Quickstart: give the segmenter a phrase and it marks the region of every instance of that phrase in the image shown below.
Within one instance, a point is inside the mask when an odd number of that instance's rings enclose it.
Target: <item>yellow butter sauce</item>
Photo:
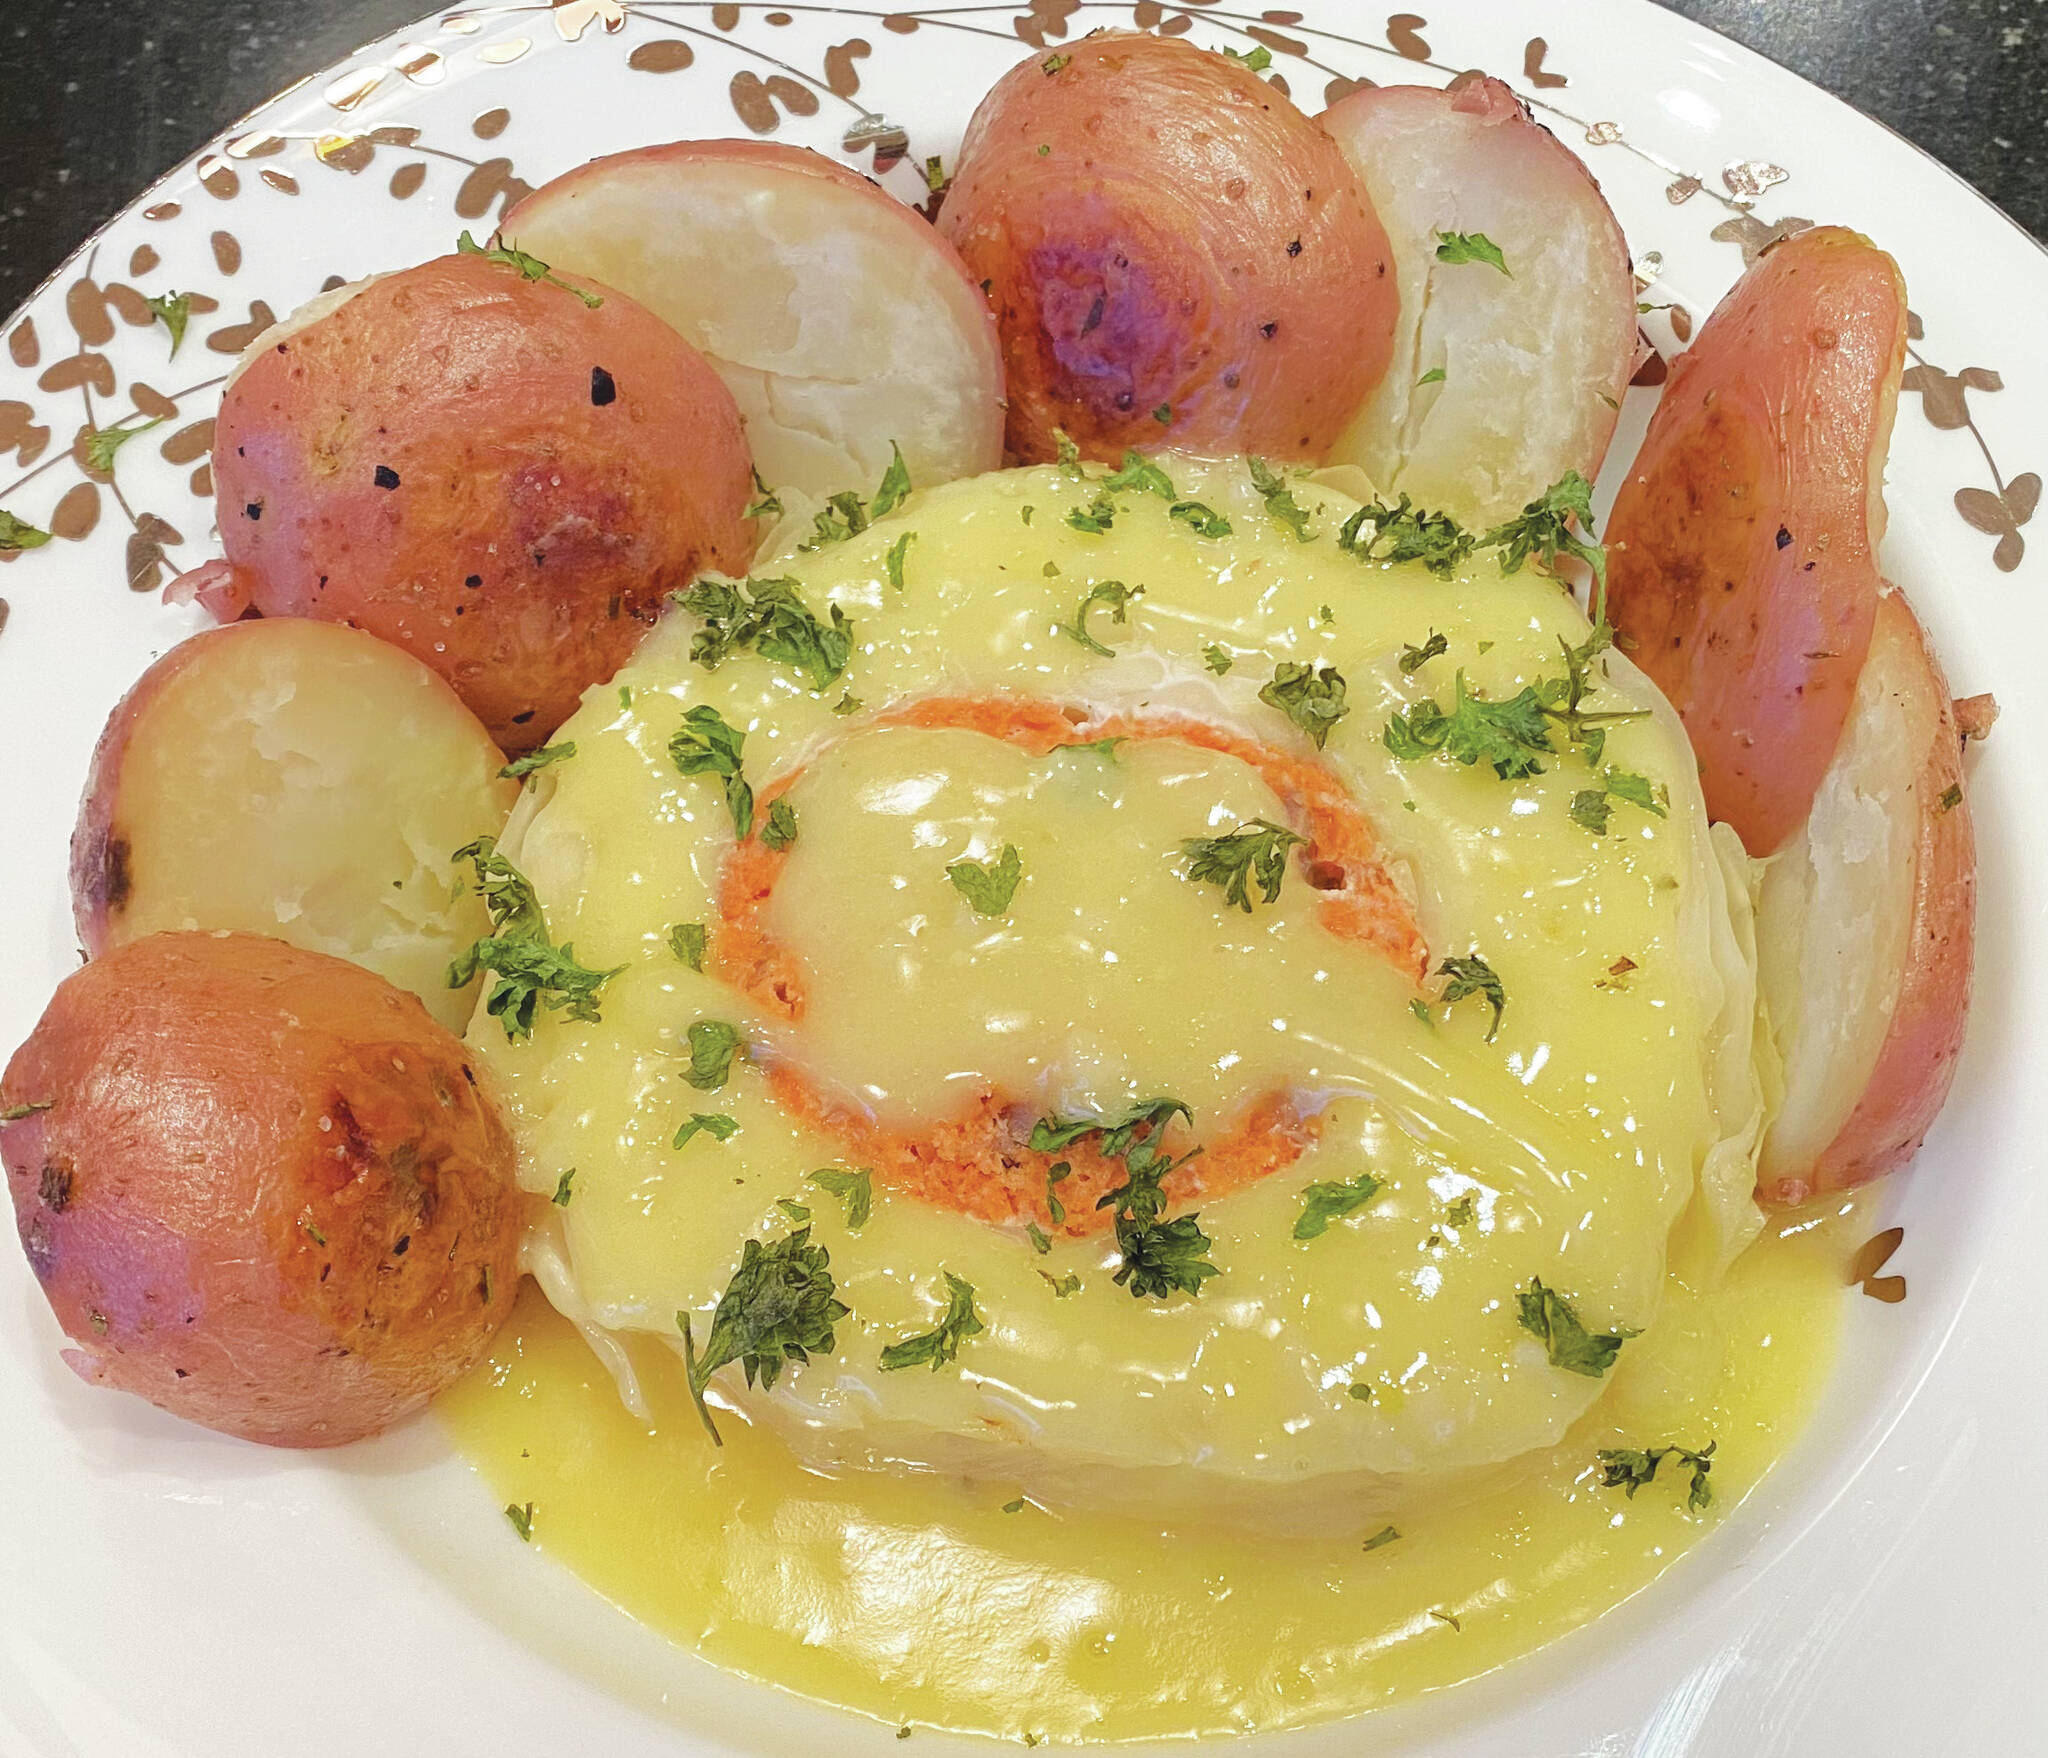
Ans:
[[[505,1501],[534,1504],[532,1539],[637,1618],[718,1666],[890,1723],[1032,1740],[1127,1740],[1281,1728],[1342,1717],[1464,1680],[1521,1656],[1623,1603],[1718,1526],[1790,1446],[1823,1385],[1848,1289],[1844,1267],[1871,1227],[1861,1203],[1838,1203],[1825,1213],[1781,1218],[1707,1297],[1673,1284],[1654,1331],[1625,1345],[1606,1396],[1557,1449],[1524,1457],[1449,1499],[1420,1497],[1391,1516],[1400,1536],[1367,1550],[1361,1540],[1162,1530],[1127,1518],[1007,1505],[1003,1487],[855,1473],[835,1480],[799,1470],[776,1437],[726,1416],[724,1450],[710,1446],[667,1353],[644,1344],[637,1355],[654,1414],[651,1428],[631,1417],[577,1333],[530,1290],[487,1364],[437,1406],[458,1444]],[[1686,1510],[1688,1474],[1674,1459],[1634,1499],[1598,1485],[1597,1448],[1716,1443],[1707,1513]]]

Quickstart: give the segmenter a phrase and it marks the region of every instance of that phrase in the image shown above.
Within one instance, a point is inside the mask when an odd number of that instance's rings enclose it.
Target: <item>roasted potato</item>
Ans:
[[[214,443],[219,526],[239,597],[262,613],[351,623],[400,646],[443,675],[501,745],[515,754],[542,743],[587,689],[617,669],[667,595],[705,569],[743,570],[754,546],[749,460],[734,400],[709,365],[663,322],[621,294],[530,276],[515,263],[464,253],[366,283],[306,321],[258,339],[226,391]]]
[[[1875,551],[1886,521],[1881,481],[1904,363],[1906,294],[1895,262],[1859,234],[1832,226],[1799,233],[1763,252],[1673,364],[1666,390],[1607,524],[1610,617],[1624,645],[1680,712],[1697,755],[1709,810],[1735,829],[1752,855],[1769,855],[1800,829],[1835,753],[1865,663],[1880,590]]]
[[[1785,1102],[1763,1138],[1758,1194],[1767,1202],[1791,1204],[1880,1177],[1914,1154],[1947,1096],[1963,1037],[1971,986],[1976,886],[1973,828],[1959,760],[1962,744],[1946,681],[1902,593],[1879,599],[1871,641],[1844,732],[1805,824],[1766,869],[1757,915],[1760,979],[1785,1072]]]
[[[841,491],[873,491],[899,445],[915,485],[925,487],[995,468],[1002,462],[1003,378],[995,327],[984,298],[955,251],[917,213],[856,172],[809,150],[765,140],[716,140],[655,146],[597,159],[541,187],[504,216],[505,238],[559,268],[620,288],[675,327],[718,371],[739,404],[754,462],[767,483],[822,499]]]
[[[1569,472],[1596,477],[1634,367],[1638,336],[1635,287],[1626,241],[1594,178],[1501,81],[1467,72],[1445,89],[1411,86],[1368,87],[1342,99],[1319,118],[1357,168],[1390,239],[1401,301],[1393,352],[1403,370],[1389,373],[1329,456],[1332,462],[1356,462],[1382,493],[1403,493],[1480,529],[1504,523]]]
[[[998,82],[973,114],[939,224],[991,295],[1002,340],[1009,409],[1006,444],[1020,462],[1051,460],[1061,428],[1092,458],[1115,460],[1126,447],[1160,446],[1321,462],[1387,370],[1399,302],[1386,236],[1357,174],[1326,133],[1244,65],[1165,36],[1100,32],[1052,54],[1034,54]]]
[[[23,1249],[60,1323],[78,1346],[65,1357],[87,1381],[135,1393],[180,1417],[251,1440],[290,1446],[332,1446],[379,1430],[414,1410],[476,1362],[514,1302],[523,1218],[510,1138],[481,1090],[463,1044],[429,1019],[416,1000],[355,965],[250,934],[160,933],[115,949],[67,978],[0,1080],[0,1142]]]
[[[461,884],[448,856],[478,836],[499,833],[518,789],[499,775],[504,756],[443,680],[404,652],[361,631],[298,617],[242,622],[186,640],[151,667],[116,708],[98,744],[72,844],[71,889],[79,940],[91,956],[157,931],[186,928],[246,930],[354,961],[417,995],[443,1026],[460,1033],[473,1009],[476,987],[448,988],[450,960],[490,929],[481,901]]]

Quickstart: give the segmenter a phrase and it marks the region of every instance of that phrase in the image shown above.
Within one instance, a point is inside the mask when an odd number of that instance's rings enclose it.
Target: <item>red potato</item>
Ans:
[[[0,1080],[0,1110],[27,1112],[0,1126],[0,1142],[23,1249],[60,1323],[77,1345],[65,1358],[87,1381],[138,1394],[177,1416],[247,1439],[285,1446],[332,1446],[378,1431],[416,1409],[478,1361],[514,1303],[524,1216],[510,1138],[478,1086],[465,1048],[407,996],[359,967],[252,935],[171,933],[121,946],[68,977]]]
[[[864,177],[812,151],[766,141],[722,140],[656,146],[598,159],[544,185],[504,216],[504,237],[557,267],[619,288],[669,323],[710,361],[737,400],[756,467],[770,485],[795,488],[821,500],[844,489],[869,494],[891,461],[891,442],[899,444],[914,482],[923,487],[997,468],[1002,462],[1003,376],[993,317],[958,254],[919,215]]]
[[[1785,1072],[1785,1099],[1763,1140],[1758,1193],[1765,1202],[1794,1204],[1882,1176],[1914,1154],[1948,1094],[1968,1012],[1974,938],[1976,849],[1960,764],[1962,741],[1945,679],[1903,595],[1893,591],[1877,605],[1872,639],[1844,732],[1805,825],[1767,869],[1757,912],[1760,976]]]
[[[354,961],[418,996],[442,1025],[460,1033],[473,1009],[476,985],[450,990],[449,961],[490,929],[481,900],[461,885],[448,856],[479,835],[498,835],[517,795],[517,783],[499,778],[503,755],[445,682],[406,653],[361,631],[300,618],[265,618],[207,632],[181,644],[153,665],[116,708],[98,744],[72,844],[71,890],[79,939],[91,957],[159,930],[241,929]]]
[[[629,653],[667,595],[706,569],[743,571],[758,535],[744,515],[752,483],[737,407],[711,367],[664,323],[622,295],[595,290],[593,309],[573,289],[482,257],[460,254],[366,283],[308,324],[260,338],[225,395],[214,446],[219,526],[237,597],[263,613],[351,623],[401,647],[445,677],[503,747],[515,753],[537,746]]]
[[[1383,494],[1401,493],[1481,529],[1507,521],[1570,472],[1596,477],[1634,366],[1638,338],[1635,288],[1626,241],[1594,178],[1501,81],[1469,72],[1444,89],[1410,86],[1369,87],[1340,100],[1319,119],[1356,167],[1391,241],[1401,304],[1391,370],[1330,454],[1331,461],[1357,463]],[[1501,250],[1507,273],[1485,261],[1445,262],[1437,257],[1441,234],[1481,234]]]
[[[1906,294],[1894,260],[1856,233],[1832,226],[1800,233],[1762,253],[1673,364],[1667,388],[1607,524],[1610,617],[1631,655],[1680,712],[1699,761],[1710,812],[1731,825],[1754,856],[1772,853],[1799,829],[1835,754],[1869,647],[1880,587],[1875,556],[1885,522],[1881,480],[1904,363]]]
[[[1007,448],[1023,463],[1056,456],[1055,428],[1066,430],[1089,457],[1111,461],[1132,445],[1321,462],[1387,370],[1399,303],[1386,236],[1358,176],[1326,133],[1244,65],[1165,36],[1104,32],[1012,68],[975,110],[939,224],[991,295],[1001,333],[1009,401]]]

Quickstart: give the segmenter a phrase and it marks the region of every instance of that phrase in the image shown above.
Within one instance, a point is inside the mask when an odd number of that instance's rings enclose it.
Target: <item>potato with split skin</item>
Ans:
[[[219,521],[232,584],[206,596],[218,613],[240,608],[350,623],[401,647],[445,677],[503,747],[516,754],[543,743],[588,687],[611,676],[665,599],[705,569],[743,571],[755,543],[749,460],[734,400],[709,364],[666,324],[618,292],[572,285],[481,254],[458,254],[371,281],[258,339],[227,389],[214,438]]]
[[[1607,524],[1610,617],[1626,650],[1679,710],[1699,759],[1708,808],[1735,829],[1753,856],[1775,852],[1800,828],[1835,755],[1869,648],[1880,588],[1875,552],[1886,522],[1881,480],[1905,360],[1906,290],[1894,260],[1855,232],[1828,226],[1790,236],[1761,255],[1674,362],[1663,397]]]
[[[1626,241],[1593,176],[1501,80],[1466,72],[1444,89],[1414,86],[1367,87],[1342,99],[1319,118],[1357,168],[1390,237],[1401,295],[1392,369],[1330,454],[1331,462],[1356,462],[1384,495],[1402,494],[1480,529],[1506,522],[1570,472],[1596,479],[1636,360],[1637,298]]]
[[[1387,369],[1399,302],[1386,235],[1358,176],[1326,132],[1243,63],[1152,34],[1100,33],[1023,61],[992,88],[973,116],[938,224],[989,291],[1001,335],[1009,406],[1007,448],[1022,463],[1056,456],[1055,428],[1068,432],[1088,457],[1113,461],[1131,446],[1321,462]]]
[[[264,618],[206,632],[177,646],[150,668],[115,709],[97,746],[72,844],[70,884],[79,939],[91,957],[160,930],[241,929],[356,962],[417,995],[442,1025],[461,1032],[473,1008],[476,984],[449,989],[449,961],[490,929],[482,906],[448,860],[454,850],[503,828],[518,786],[500,775],[504,756],[445,681],[404,652],[361,631],[301,618]]]
[[[1961,769],[1962,744],[1946,680],[1903,594],[1882,597],[1847,725],[1804,825],[1767,868],[1757,910],[1760,980],[1785,1071],[1785,1102],[1763,1138],[1758,1193],[1767,1202],[1792,1204],[1881,1177],[1915,1153],[1948,1094],[1964,1032],[1971,988],[1976,892],[1973,826]]]
[[[505,214],[505,239],[562,269],[620,288],[671,324],[709,360],[736,397],[756,467],[766,483],[823,500],[840,491],[871,494],[899,445],[915,486],[923,488],[995,468],[1002,462],[1003,376],[995,325],[980,290],[955,251],[919,214],[859,173],[808,149],[762,140],[678,141],[599,158],[545,184]]]
[[[515,1184],[514,1149],[462,1046],[409,996],[354,965],[250,934],[169,933],[120,946],[67,978],[0,1080],[0,1141],[22,1246],[59,1322],[77,1345],[65,1358],[87,1381],[134,1393],[181,1417],[246,1439],[287,1446],[332,1446],[376,1432],[412,1412],[478,1361],[514,1303],[525,1203]]]

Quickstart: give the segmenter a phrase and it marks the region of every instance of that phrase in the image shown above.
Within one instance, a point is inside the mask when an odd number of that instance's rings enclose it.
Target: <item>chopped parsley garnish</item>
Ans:
[[[452,863],[471,862],[492,931],[454,958],[448,970],[448,987],[461,989],[486,969],[499,978],[487,1001],[487,1013],[501,1021],[509,1041],[529,1039],[539,1004],[590,1024],[600,1021],[597,999],[604,984],[625,966],[596,972],[575,961],[572,945],[554,946],[548,935],[544,916],[530,882],[496,850],[496,840],[484,835],[454,853]]]
[[[703,1133],[722,1143],[737,1133],[739,1126],[737,1120],[726,1114],[693,1113],[691,1117],[680,1127],[672,1143],[672,1149],[680,1150],[697,1135]]]
[[[741,757],[746,733],[728,724],[715,708],[700,704],[685,713],[683,727],[669,740],[669,757],[683,776],[709,775],[723,780],[724,793],[737,837],[743,840],[752,833],[754,796],[743,774]]]
[[[702,1395],[712,1376],[735,1360],[741,1364],[747,1384],[771,1391],[785,1364],[807,1362],[813,1353],[830,1354],[835,1348],[834,1325],[851,1310],[837,1298],[826,1249],[809,1244],[810,1228],[800,1227],[765,1247],[753,1237],[745,1241],[739,1266],[716,1306],[702,1357],[696,1355],[689,1314],[680,1310],[676,1317],[683,1336],[689,1388],[707,1432],[722,1445]]]
[[[702,973],[707,950],[707,929],[702,923],[678,923],[671,928],[668,943],[676,958],[695,971]]]
[[[1479,542],[1449,515],[1417,508],[1404,493],[1392,507],[1378,500],[1358,508],[1338,530],[1338,547],[1360,560],[1390,563],[1418,561],[1434,575],[1446,579],[1473,554]]]
[[[1598,1449],[1597,1456],[1601,1472],[1600,1487],[1622,1487],[1631,1501],[1638,1490],[1654,1480],[1662,1463],[1668,1458],[1676,1459],[1678,1467],[1691,1470],[1687,1504],[1694,1512],[1704,1511],[1712,1502],[1712,1490],[1708,1480],[1717,1441],[1711,1441],[1704,1448],[1695,1450],[1676,1445],[1647,1449]]]
[[[1272,680],[1259,691],[1259,699],[1282,712],[1321,749],[1325,749],[1330,732],[1348,713],[1346,679],[1332,667],[1296,662],[1279,662]]]
[[[1087,507],[1070,509],[1065,517],[1065,522],[1076,530],[1092,534],[1105,534],[1113,527],[1116,510],[1115,503],[1105,494],[1098,494]]]
[[[949,1271],[942,1272],[948,1291],[948,1307],[936,1326],[930,1331],[888,1345],[881,1351],[880,1366],[888,1372],[926,1365],[934,1372],[954,1361],[964,1340],[986,1329],[975,1307],[975,1288]]]
[[[1219,676],[1227,674],[1234,664],[1234,656],[1220,645],[1212,643],[1205,646],[1203,650],[1204,662],[1207,669]]]
[[[1347,1385],[1346,1390],[1347,1397],[1354,1401],[1368,1403],[1375,1399],[1375,1389],[1371,1384],[1361,1381],[1354,1381]]]
[[[845,1223],[849,1231],[858,1232],[871,1216],[873,1199],[872,1174],[869,1168],[829,1167],[811,1173],[809,1181],[841,1201],[845,1210]]]
[[[554,1206],[567,1207],[573,1196],[573,1183],[576,1173],[576,1168],[570,1167],[561,1176],[551,1200]]]
[[[1178,500],[1178,492],[1167,474],[1132,447],[1124,451],[1120,469],[1102,480],[1103,489],[1110,492],[1129,490],[1154,493],[1171,502]]]
[[[1027,1221],[1026,1227],[1027,1235],[1035,1251],[1041,1256],[1050,1252],[1052,1244],[1050,1237],[1033,1221]]]
[[[1588,1377],[1599,1378],[1611,1367],[1627,1334],[1603,1334],[1587,1332],[1568,1301],[1534,1277],[1518,1294],[1518,1311],[1520,1326],[1544,1342],[1551,1365]]]
[[[1275,903],[1282,887],[1288,852],[1294,846],[1307,844],[1308,839],[1261,818],[1256,818],[1223,836],[1183,840],[1181,851],[1188,861],[1187,877],[1194,882],[1214,884],[1224,889],[1226,905],[1235,905],[1248,914],[1254,910],[1247,883],[1255,880],[1265,903]]]
[[[1069,1162],[1059,1160],[1048,1167],[1046,1177],[1046,1199],[1049,1217],[1055,1225],[1064,1224],[1067,1212],[1057,1193],[1057,1185],[1071,1176],[1071,1166]]]
[[[885,573],[890,585],[898,591],[905,587],[905,564],[908,551],[917,536],[916,531],[907,531],[900,534],[885,553],[884,559]]]
[[[1170,426],[1173,420],[1173,410],[1170,403],[1162,403],[1154,408],[1152,412],[1152,418],[1164,426]]]
[[[1552,573],[1561,552],[1588,564],[1596,580],[1593,607],[1595,622],[1604,624],[1606,576],[1604,548],[1597,542],[1580,538],[1570,527],[1574,517],[1586,532],[1592,533],[1591,484],[1574,470],[1555,483],[1539,499],[1528,504],[1516,518],[1484,534],[1478,541],[1483,547],[1501,549],[1499,560],[1502,573],[1516,573],[1531,556]]]
[[[770,804],[767,818],[760,832],[760,839],[765,846],[778,852],[785,850],[795,842],[798,832],[797,818],[793,807],[784,798],[779,798]]]
[[[1169,508],[1169,518],[1188,525],[1200,538],[1215,539],[1231,535],[1232,527],[1229,520],[1202,501],[1178,501]]]
[[[1118,735],[1083,741],[1057,747],[1058,751],[1073,755],[1094,754],[1114,763],[1117,747],[1128,740],[1128,735]]]
[[[1059,467],[1076,475],[1085,477],[1079,446],[1065,430],[1055,426],[1054,435],[1056,450],[1056,460]]]
[[[1056,624],[1057,632],[1065,634],[1089,650],[1105,657],[1114,657],[1114,651],[1091,634],[1087,626],[1091,611],[1099,604],[1107,607],[1113,624],[1126,625],[1128,604],[1146,591],[1143,586],[1129,587],[1120,581],[1110,580],[1092,585],[1076,609],[1072,624]]]
[[[870,520],[879,520],[896,510],[908,497],[914,486],[897,442],[892,441],[892,458],[877,487],[869,508]]]
[[[1293,1237],[1298,1240],[1313,1239],[1324,1234],[1333,1220],[1338,1220],[1369,1203],[1382,1187],[1380,1181],[1370,1173],[1362,1173],[1348,1181],[1319,1181],[1311,1183],[1301,1191],[1304,1207],[1293,1228]]]
[[[547,263],[525,252],[496,243],[487,248],[477,243],[466,228],[456,241],[459,253],[480,256],[490,263],[512,267],[528,282],[541,282],[561,288],[580,300],[589,309],[598,309],[605,303],[601,296],[570,284],[554,274]]]
[[[28,523],[0,508],[0,551],[17,552],[43,547],[53,539],[51,533]]]
[[[500,779],[517,779],[574,756],[577,748],[574,741],[566,741],[560,744],[544,746],[505,765],[498,773]]]
[[[187,331],[192,310],[193,295],[189,292],[172,292],[164,295],[148,297],[145,302],[156,319],[164,324],[170,337],[170,357],[175,359]]]
[[[788,1198],[778,1198],[775,1206],[791,1221],[799,1223],[808,1222],[812,1217],[812,1211],[808,1206],[797,1200]]]
[[[1170,1097],[1140,1100],[1104,1116],[1070,1119],[1047,1117],[1036,1123],[1026,1144],[1034,1152],[1058,1152],[1086,1135],[1099,1132],[1098,1154],[1124,1163],[1125,1182],[1105,1193],[1095,1206],[1114,1210],[1116,1239],[1124,1261],[1114,1280],[1138,1297],[1166,1298],[1175,1291],[1198,1295],[1204,1281],[1220,1272],[1208,1259],[1212,1241],[1200,1230],[1195,1213],[1165,1221],[1164,1177],[1202,1151],[1198,1147],[1176,1161],[1164,1151],[1164,1135],[1175,1115],[1192,1120],[1187,1105]]]
[[[830,624],[820,620],[801,600],[795,579],[746,579],[737,583],[706,577],[694,583],[678,600],[684,609],[704,621],[689,645],[691,658],[707,670],[714,670],[735,652],[751,648],[763,658],[789,667],[815,691],[824,691],[844,673],[850,656],[852,624],[835,603],[829,607]]]
[[[1448,650],[1448,642],[1442,634],[1432,630],[1422,645],[1404,644],[1399,661],[1399,669],[1405,674],[1412,675],[1431,659],[1442,656]]]
[[[746,508],[745,517],[755,519],[781,515],[784,509],[777,493],[768,486],[760,475],[757,467],[751,473],[757,499]]]
[[[1461,1228],[1473,1224],[1476,1208],[1474,1195],[1468,1191],[1447,1207],[1444,1214],[1445,1223],[1455,1228]]]
[[[1940,794],[1937,804],[1937,815],[1945,815],[1961,804],[1963,797],[1963,791],[1959,784],[1951,784]]]
[[[1448,376],[1444,367],[1435,367],[1426,372],[1416,381],[1415,388],[1420,388],[1433,383],[1444,382]]]
[[[1286,481],[1270,469],[1262,459],[1255,456],[1247,458],[1247,466],[1253,485],[1263,498],[1270,516],[1293,534],[1297,541],[1309,542],[1312,535],[1308,528],[1308,512],[1299,505]]]
[[[508,1504],[504,1511],[508,1520],[523,1542],[531,1543],[535,1505],[532,1501],[521,1504]]]
[[[1057,1298],[1063,1299],[1080,1290],[1082,1285],[1081,1279],[1077,1273],[1070,1272],[1063,1276],[1055,1278],[1048,1272],[1042,1270],[1038,1273],[1045,1278]]]
[[[738,1029],[726,1021],[700,1020],[691,1024],[686,1035],[690,1051],[690,1064],[683,1077],[690,1086],[700,1091],[715,1092],[726,1084],[734,1060],[744,1047],[744,1041]]]
[[[1568,811],[1575,822],[1597,835],[1607,834],[1614,799],[1635,805],[1659,818],[1668,816],[1668,791],[1641,776],[1610,767],[1605,772],[1602,787],[1574,792]]]
[[[1041,63],[1042,71],[1048,76],[1054,75],[1070,63],[1071,57],[1065,54],[1054,54]]]
[[[870,522],[866,505],[859,496],[851,491],[842,491],[829,497],[826,506],[814,514],[812,540],[799,547],[805,550],[814,550],[828,543],[844,541],[865,531]]]
[[[840,716],[847,716],[858,712],[864,705],[862,699],[854,697],[850,692],[842,693],[841,699],[833,707],[831,713]]]
[[[1225,57],[1238,62],[1249,71],[1256,73],[1265,72],[1272,64],[1271,50],[1261,43],[1247,53],[1240,54],[1235,48],[1225,47],[1222,51]]]
[[[0,1110],[0,1123],[20,1121],[29,1116],[54,1109],[55,1100],[24,1102]]]
[[[1513,278],[1498,246],[1483,233],[1437,232],[1433,233],[1437,240],[1435,254],[1437,259],[1448,264],[1484,263]]]
[[[1447,714],[1435,700],[1427,697],[1389,720],[1383,735],[1386,746],[1397,759],[1414,760],[1439,752],[1466,766],[1489,762],[1501,779],[1521,779],[1544,771],[1538,756],[1552,752],[1548,714],[1535,686],[1526,686],[1510,700],[1496,703],[1469,691],[1462,669],[1456,676],[1454,706]]]
[[[1363,1542],[1363,1550],[1369,1552],[1399,1540],[1402,1535],[1397,1528],[1390,1524],[1382,1528]]]
[[[130,440],[162,424],[162,416],[138,426],[119,424],[105,428],[93,428],[85,437],[83,449],[88,467],[101,474],[112,475],[116,453]]]
[[[1007,913],[1022,878],[1021,856],[1015,846],[1006,843],[995,860],[985,863],[962,859],[949,864],[945,869],[946,877],[979,915],[998,916]]]
[[[1492,1009],[1493,1023],[1487,1034],[1489,1044],[1497,1036],[1505,1005],[1505,994],[1501,979],[1483,958],[1475,954],[1462,957],[1446,957],[1440,964],[1436,973],[1449,979],[1439,999],[1448,1006],[1474,995],[1480,996]]]
[[[944,168],[942,155],[931,155],[926,158],[923,169],[923,174],[929,192],[936,194],[945,189],[950,180]]]

